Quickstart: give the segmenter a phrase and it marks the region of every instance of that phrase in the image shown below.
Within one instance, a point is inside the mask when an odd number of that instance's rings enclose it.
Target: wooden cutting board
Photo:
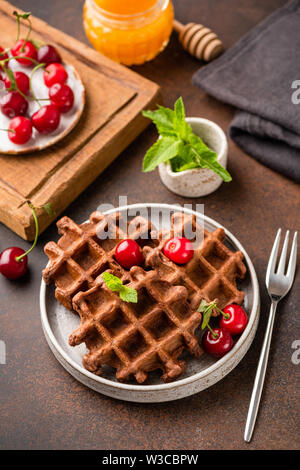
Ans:
[[[26,240],[33,240],[35,233],[34,219],[26,201],[30,200],[35,207],[40,207],[49,202],[56,214],[51,219],[42,208],[37,210],[40,233],[122,152],[149,123],[140,112],[145,108],[153,108],[160,99],[160,91],[158,85],[140,76],[129,69],[112,61],[73,38],[52,27],[40,19],[32,17],[33,30],[32,37],[55,46],[62,56],[64,61],[73,65],[80,75],[86,90],[86,104],[84,112],[78,125],[69,135],[49,149],[22,156],[7,156],[0,153],[0,221]],[[16,8],[11,4],[3,0],[0,3],[0,26],[2,47],[11,47],[16,37],[16,22],[12,14]]]

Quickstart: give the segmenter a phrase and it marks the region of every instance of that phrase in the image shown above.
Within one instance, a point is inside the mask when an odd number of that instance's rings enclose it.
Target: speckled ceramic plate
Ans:
[[[181,355],[187,362],[186,372],[176,381],[166,384],[161,382],[159,372],[149,373],[149,385],[138,385],[134,383],[123,384],[116,381],[114,371],[110,368],[105,368],[103,376],[99,377],[86,370],[82,365],[82,358],[86,351],[85,345],[80,345],[74,348],[69,346],[68,341],[69,334],[79,325],[79,317],[66,309],[55,300],[53,286],[46,286],[42,279],[40,294],[41,319],[44,332],[49,346],[58,360],[69,373],[85,385],[103,394],[119,399],[136,402],[158,402],[169,401],[189,396],[207,388],[220,380],[232,370],[241,360],[251,345],[257,328],[259,317],[259,287],[254,267],[247,253],[238,240],[226,229],[226,245],[234,251],[239,250],[243,252],[247,269],[247,274],[244,280],[238,285],[245,293],[244,307],[248,313],[249,319],[246,329],[236,342],[232,350],[225,356],[218,360],[205,354],[199,359],[192,357],[187,353]],[[127,212],[129,218],[133,215],[132,211],[149,209],[160,210],[162,214],[180,210],[186,213],[196,215],[200,224],[204,221],[205,227],[210,231],[222,226],[215,221],[196,212],[191,210],[165,204],[136,204],[108,211],[107,213],[118,210],[122,213]]]
[[[70,133],[77,124],[82,114],[85,103],[85,89],[79,75],[73,66],[67,64],[63,64],[68,74],[68,79],[66,83],[72,88],[74,95],[74,104],[71,110],[66,113],[62,113],[60,123],[57,129],[50,134],[40,134],[37,130],[33,128],[32,137],[28,142],[22,145],[18,145],[11,142],[6,132],[0,132],[0,153],[11,155],[21,155],[43,150],[57,143]],[[41,99],[48,97],[49,90],[44,83],[43,78],[43,69],[38,69],[34,74],[32,78],[32,88],[36,97]],[[22,66],[15,60],[10,60],[10,67],[12,71],[21,71],[29,76],[31,69]],[[40,108],[36,101],[30,100],[28,108],[27,115],[31,116]],[[0,112],[0,129],[7,129],[11,120]],[[50,100],[39,102],[43,105],[50,104]]]

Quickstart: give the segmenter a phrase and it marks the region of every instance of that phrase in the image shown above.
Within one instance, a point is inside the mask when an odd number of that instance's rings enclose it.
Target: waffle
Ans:
[[[119,277],[124,281],[129,280],[128,273],[114,259],[115,248],[121,239],[128,237],[127,232],[122,229],[120,225],[121,218],[119,213],[106,216],[98,212],[93,212],[90,217],[89,222],[78,225],[70,218],[64,217],[57,222],[58,233],[62,235],[58,243],[52,242],[47,243],[44,250],[50,261],[49,265],[43,270],[43,277],[46,284],[55,283],[55,298],[68,309],[72,311],[72,299],[77,292],[87,290],[93,287],[98,276],[107,269],[112,269],[115,275]],[[142,245],[151,229],[150,223],[143,218],[138,216],[133,219],[131,226],[136,228],[130,236]],[[108,233],[107,238],[101,238],[101,233]]]
[[[82,358],[86,369],[98,375],[102,374],[104,364],[116,368],[116,377],[120,382],[134,378],[139,383],[145,382],[150,371],[162,369],[162,379],[167,382],[175,379],[185,370],[185,364],[178,356],[186,349],[198,358],[202,353],[194,332],[201,322],[201,314],[196,311],[203,297],[207,302],[215,300],[220,308],[230,303],[242,303],[245,294],[236,287],[236,279],[244,277],[246,270],[241,252],[233,252],[224,245],[225,231],[220,228],[212,232],[204,231],[196,222],[195,217],[176,213],[172,216],[170,229],[158,231],[146,220],[140,217],[134,219],[135,231],[128,236],[137,240],[143,251],[145,262],[143,267],[134,266],[128,271],[122,268],[114,258],[115,247],[120,240],[128,237],[127,230],[120,227],[120,217],[92,213],[90,222],[79,226],[66,216],[58,222],[58,229],[62,236],[57,244],[49,242],[44,249],[51,260],[43,275],[46,282],[54,281],[56,286],[55,296],[66,308],[73,309],[81,316],[80,326],[70,335],[69,342],[72,347],[85,342],[89,352]],[[194,257],[186,265],[178,266],[164,255],[162,249],[166,240],[174,236],[184,236],[187,232],[194,243]],[[123,283],[138,291],[138,304],[123,302],[117,293],[112,292],[103,281],[102,274],[106,270],[122,279]],[[97,238],[104,231],[114,231],[114,237],[104,240]],[[218,311],[214,311],[212,315],[218,315]]]
[[[231,303],[242,304],[245,294],[236,287],[236,278],[243,279],[247,270],[243,262],[243,255],[241,251],[233,252],[224,245],[225,233],[223,229],[219,228],[212,232],[202,229],[197,223],[195,217],[181,213],[175,213],[172,217],[171,230],[162,230],[152,235],[159,241],[158,247],[144,247],[145,264],[158,272],[161,279],[166,279],[172,283],[185,286],[188,291],[190,304],[193,309],[197,309],[203,298],[208,302],[215,301],[220,309]],[[191,240],[194,233],[194,255],[191,261],[180,267],[164,256],[162,249],[165,241],[175,236],[183,236],[188,233]],[[213,316],[219,315],[219,311],[213,310]]]
[[[193,355],[198,357],[203,353],[194,334],[201,321],[201,313],[192,310],[188,302],[188,293],[186,288],[182,286],[175,286],[167,281],[160,279],[159,274],[154,271],[146,272],[143,268],[135,266],[130,271],[131,282],[129,286],[137,290],[139,300],[137,304],[122,302],[118,295],[107,288],[101,276],[98,285],[86,292],[80,292],[73,298],[73,305],[80,315],[81,321],[79,328],[72,333],[69,339],[69,343],[72,347],[84,342],[90,352],[83,357],[83,363],[86,369],[98,375],[102,375],[102,365],[106,364],[116,369],[116,378],[122,382],[134,377],[138,383],[144,383],[149,372],[161,368],[163,372],[162,379],[166,382],[173,380],[185,370],[185,362],[177,359],[183,349],[187,349]]]

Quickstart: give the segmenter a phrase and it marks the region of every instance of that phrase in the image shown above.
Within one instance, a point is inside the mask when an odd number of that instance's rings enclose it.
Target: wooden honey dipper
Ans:
[[[208,62],[213,60],[219,56],[224,50],[221,40],[208,28],[200,24],[190,23],[185,25],[174,19],[174,28],[179,34],[179,39],[184,49],[197,58]]]

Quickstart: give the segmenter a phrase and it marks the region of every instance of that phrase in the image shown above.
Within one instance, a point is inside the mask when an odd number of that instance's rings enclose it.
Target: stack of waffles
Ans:
[[[201,323],[201,315],[197,310],[202,299],[216,301],[219,309],[231,303],[243,303],[244,293],[237,288],[236,280],[244,277],[246,270],[241,252],[233,252],[223,243],[225,236],[224,230],[220,228],[210,233],[197,224],[195,217],[179,213],[172,214],[171,229],[157,231],[149,221],[139,216],[124,225],[119,213],[106,215],[94,211],[86,224],[78,225],[68,217],[64,217],[56,223],[61,237],[57,243],[50,242],[44,247],[50,262],[42,274],[46,283],[55,282],[55,296],[65,307],[78,313],[81,320],[80,326],[70,335],[69,344],[73,347],[84,342],[89,351],[82,359],[86,369],[98,375],[103,374],[102,365],[108,365],[116,369],[116,379],[123,382],[134,378],[139,383],[145,383],[149,372],[158,369],[162,369],[162,380],[166,382],[176,379],[185,369],[185,363],[179,357],[185,348],[195,357],[201,357],[202,350],[194,333]],[[194,257],[185,265],[179,266],[165,256],[162,249],[166,240],[174,236],[183,236],[187,231],[194,236]],[[125,270],[114,257],[116,247],[121,240],[131,238],[137,241],[144,255],[144,265]],[[112,292],[101,277],[104,272],[109,272],[122,280],[123,284],[136,290],[138,294],[138,303],[128,303],[121,300],[117,292]]]

